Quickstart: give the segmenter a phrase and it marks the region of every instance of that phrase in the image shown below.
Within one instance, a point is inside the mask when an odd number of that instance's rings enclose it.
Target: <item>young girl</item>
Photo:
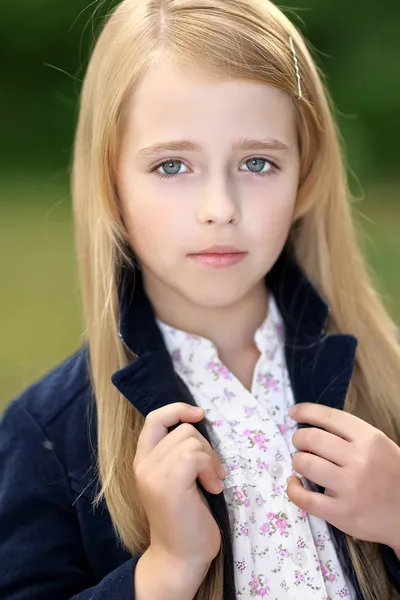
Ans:
[[[0,427],[0,597],[5,600],[243,600],[261,596],[282,600],[336,599],[381,600],[400,597],[400,352],[395,328],[374,291],[355,240],[343,163],[326,93],[316,67],[299,32],[269,0],[124,0],[110,16],[94,49],[83,87],[73,167],[73,197],[87,339],[82,349],[9,405]]]

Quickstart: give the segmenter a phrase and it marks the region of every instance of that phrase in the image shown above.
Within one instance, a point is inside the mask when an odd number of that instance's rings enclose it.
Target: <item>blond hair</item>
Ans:
[[[87,336],[90,352],[90,366],[98,419],[98,465],[101,488],[95,502],[105,499],[117,533],[125,546],[132,554],[143,553],[149,545],[149,528],[145,513],[135,492],[132,468],[137,441],[143,425],[143,417],[110,383],[111,374],[135,359],[123,345],[118,334],[119,310],[117,293],[122,265],[128,261],[127,238],[115,189],[119,145],[128,103],[143,74],[161,58],[183,66],[197,67],[217,76],[243,78],[275,86],[292,97],[296,112],[301,162],[300,181],[291,237],[297,261],[330,306],[328,333],[351,333],[359,339],[355,365],[345,409],[365,419],[399,444],[400,416],[398,401],[400,374],[400,355],[395,328],[373,286],[357,242],[351,213],[346,175],[329,97],[318,69],[300,33],[278,8],[267,0],[123,0],[110,15],[95,45],[83,85],[75,147],[72,183],[77,247]],[[377,544],[355,541],[347,536],[347,544],[364,597],[368,600],[386,600],[400,596],[391,588]],[[223,575],[222,548],[196,596],[197,600],[222,600]],[[298,100],[298,86],[289,40],[291,36],[296,49],[302,88],[302,99]]]

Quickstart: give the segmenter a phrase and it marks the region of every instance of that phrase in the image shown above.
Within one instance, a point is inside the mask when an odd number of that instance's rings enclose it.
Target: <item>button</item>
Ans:
[[[305,552],[301,549],[296,549],[296,550],[292,552],[291,557],[294,563],[301,566],[301,565],[305,565],[307,561],[307,557]]]
[[[269,464],[268,469],[269,474],[273,477],[277,478],[281,476],[283,472],[283,468],[281,464],[278,462],[273,462]]]

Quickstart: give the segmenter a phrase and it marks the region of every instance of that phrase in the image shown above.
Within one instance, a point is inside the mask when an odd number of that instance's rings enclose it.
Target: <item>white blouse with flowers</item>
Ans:
[[[272,295],[270,295],[268,316],[255,335],[255,342],[261,354],[256,365],[250,393],[219,359],[214,345],[207,339],[175,329],[157,320],[177,372],[187,385],[199,406],[205,408],[207,428],[214,448],[227,472],[224,491],[230,517],[234,555],[236,598],[242,600],[263,596],[276,600],[328,600],[356,597],[341,568],[326,522],[307,514],[291,502],[286,493],[286,478],[294,473],[291,460],[296,451],[291,440],[297,424],[286,414],[294,401],[284,358],[284,331],[282,319]]]

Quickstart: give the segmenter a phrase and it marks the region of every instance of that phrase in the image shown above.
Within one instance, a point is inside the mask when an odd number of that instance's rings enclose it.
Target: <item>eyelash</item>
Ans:
[[[176,158],[170,158],[163,161],[154,167],[151,171],[153,173],[160,178],[163,179],[167,178],[168,179],[174,178],[182,175],[182,173],[170,174],[166,174],[158,172],[158,170],[162,165],[175,161],[184,164],[183,160]],[[277,164],[270,160],[263,157],[258,156],[254,156],[247,159],[243,162],[245,163],[253,159],[262,160],[271,165],[272,169],[268,172],[262,173],[247,171],[247,172],[257,176],[264,177],[269,176],[274,173],[278,172],[280,169]]]

